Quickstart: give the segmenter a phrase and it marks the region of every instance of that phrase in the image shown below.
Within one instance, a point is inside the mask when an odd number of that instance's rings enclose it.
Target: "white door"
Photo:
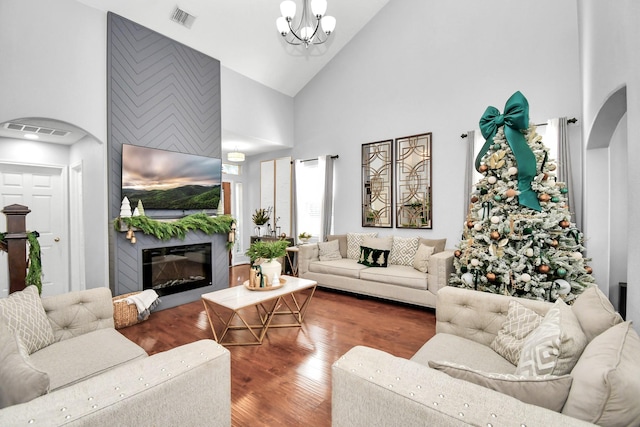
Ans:
[[[40,234],[39,241],[41,248],[43,279],[43,295],[55,295],[69,292],[69,267],[67,219],[67,204],[64,190],[66,183],[66,172],[64,167],[54,167],[0,163],[0,209],[13,204],[26,205],[31,211],[26,218],[26,227],[28,231],[36,231]],[[8,277],[6,253],[0,259],[0,295],[4,296],[8,294]],[[0,231],[6,231],[6,218],[0,214]]]

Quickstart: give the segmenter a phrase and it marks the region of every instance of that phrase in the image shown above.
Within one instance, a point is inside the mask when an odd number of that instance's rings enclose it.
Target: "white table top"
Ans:
[[[310,288],[318,284],[316,281],[284,275],[280,277],[285,279],[286,283],[281,288],[267,291],[252,291],[243,286],[236,286],[208,293],[202,295],[201,298],[232,310],[236,310],[252,306],[295,292]]]

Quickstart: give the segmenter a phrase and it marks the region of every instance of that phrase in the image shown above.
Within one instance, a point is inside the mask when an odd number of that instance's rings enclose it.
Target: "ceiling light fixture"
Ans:
[[[236,151],[231,152],[227,153],[227,159],[228,161],[237,162],[243,162],[245,159],[245,154],[241,152],[238,152],[236,148]]]
[[[24,136],[24,138],[28,139],[35,140],[39,139],[39,136],[33,133],[25,133]]]
[[[296,3],[292,0],[286,0],[281,3],[280,8],[282,16],[277,19],[276,24],[279,32],[284,37],[286,42],[293,45],[300,45],[304,44],[306,49],[311,45],[322,44],[326,42],[330,34],[335,30],[336,20],[333,16],[325,16],[327,5],[327,0],[302,0],[303,6],[299,22],[294,25],[293,22],[296,12]]]

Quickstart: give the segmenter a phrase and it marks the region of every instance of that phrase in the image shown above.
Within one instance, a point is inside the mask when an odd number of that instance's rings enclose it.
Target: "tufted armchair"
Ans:
[[[574,313],[589,341],[578,355],[579,359],[570,374],[531,376],[517,374],[518,367],[492,349],[492,343],[503,327],[514,300],[538,315],[545,316],[558,304],[528,300],[446,286],[439,291],[436,312],[436,333],[409,361],[372,348],[360,346],[352,348],[334,364],[332,371],[332,425],[345,427],[394,425],[413,426],[460,426],[464,425],[485,426],[519,425],[526,426],[572,426],[597,424],[615,426],[640,425],[640,412],[634,399],[640,391],[640,340],[628,321],[624,323],[605,297],[595,288],[580,296],[574,305],[565,309]]]
[[[46,314],[44,329],[49,325],[52,333],[48,341],[35,351],[19,356],[2,349],[0,372],[4,408],[0,409],[0,425],[7,426],[32,424],[49,426],[60,425],[89,426],[144,425],[164,426],[205,424],[215,426],[230,426],[230,359],[228,350],[211,340],[202,340],[150,356],[142,349],[114,329],[112,297],[107,287],[42,298],[39,310]],[[11,336],[7,340],[6,318],[0,317],[0,332],[3,348],[13,343]],[[24,302],[16,293],[6,299],[16,298],[3,305],[15,313]],[[25,391],[29,398],[7,403],[5,396]],[[18,379],[11,379],[11,373],[19,373]],[[33,318],[36,311],[32,310],[28,317]],[[31,387],[40,390],[22,390]]]

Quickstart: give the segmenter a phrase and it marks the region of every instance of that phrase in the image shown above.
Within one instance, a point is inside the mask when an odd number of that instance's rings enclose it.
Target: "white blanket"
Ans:
[[[129,304],[135,304],[139,314],[138,317],[139,320],[146,320],[150,314],[150,310],[154,307],[159,303],[158,295],[155,290],[149,289],[128,297],[124,300]]]

